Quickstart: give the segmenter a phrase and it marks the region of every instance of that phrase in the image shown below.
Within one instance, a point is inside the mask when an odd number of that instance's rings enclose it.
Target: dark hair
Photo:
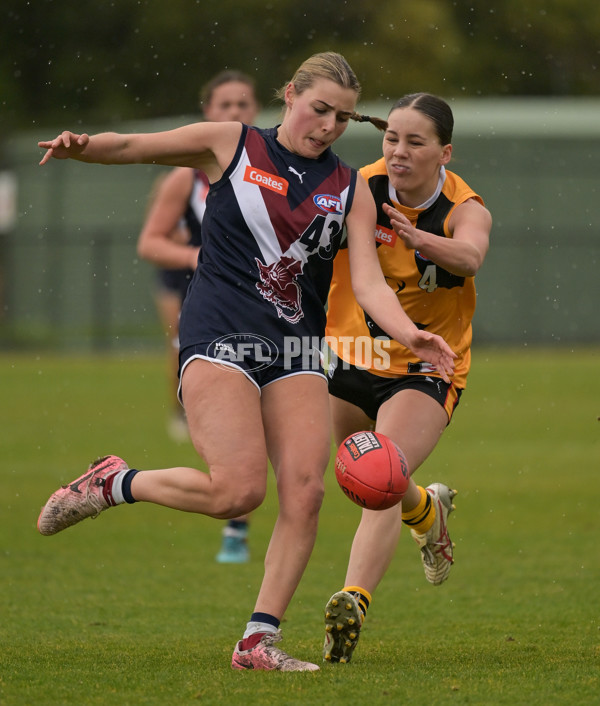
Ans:
[[[315,80],[323,78],[333,81],[342,87],[354,90],[359,98],[361,91],[361,86],[354,72],[344,57],[340,54],[333,52],[321,52],[313,55],[304,61],[297,70],[291,80],[297,94],[301,94],[313,85]],[[379,129],[384,131],[387,127],[387,122],[379,118],[360,114],[353,112],[350,116],[352,120],[359,122],[369,122]],[[276,91],[276,97],[283,101],[287,84]]]
[[[432,94],[423,93],[415,93],[406,95],[396,101],[389,112],[388,117],[395,110],[405,108],[412,108],[419,111],[433,122],[436,133],[442,145],[446,145],[451,143],[454,124],[454,120],[452,111],[449,105],[441,98]]]
[[[211,101],[214,91],[220,86],[224,84],[235,82],[246,84],[251,90],[253,95],[255,94],[255,82],[253,78],[246,74],[240,71],[231,69],[222,71],[215,76],[202,86],[200,93],[200,107],[206,106]]]
[[[364,115],[359,114],[355,112],[350,116],[352,120],[359,122],[369,122],[381,131],[385,131],[387,129],[388,125],[387,121],[380,118],[374,116]]]

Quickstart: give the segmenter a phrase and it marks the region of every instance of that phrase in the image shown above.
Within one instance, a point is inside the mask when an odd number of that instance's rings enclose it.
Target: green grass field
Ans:
[[[272,481],[266,503],[253,515],[250,564],[226,567],[215,563],[223,523],[150,505],[120,507],[54,537],[40,537],[35,526],[40,507],[57,486],[80,474],[95,456],[116,452],[138,469],[197,463],[192,446],[174,444],[166,437],[166,363],[160,355],[95,358],[5,355],[0,357],[1,423],[0,547],[2,561],[0,603],[0,704],[7,706],[82,704],[371,704],[435,705],[600,704],[600,352],[596,350],[476,350],[469,387],[446,435],[416,477],[419,482],[443,481],[460,489],[450,524],[456,562],[448,581],[439,588],[428,585],[408,531],[402,536],[394,563],[377,592],[351,665],[325,665],[317,674],[241,673],[230,670],[231,652],[250,614],[262,574],[262,559],[275,513]],[[321,662],[323,605],[342,584],[350,541],[359,513],[338,488],[330,468],[316,549],[283,623],[284,647],[297,657]]]

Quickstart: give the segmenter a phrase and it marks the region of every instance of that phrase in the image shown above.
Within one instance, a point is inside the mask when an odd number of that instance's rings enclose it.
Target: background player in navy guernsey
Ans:
[[[38,529],[43,534],[53,534],[118,503],[144,501],[224,519],[254,510],[265,498],[269,459],[277,480],[279,511],[265,559],[264,577],[245,633],[233,651],[232,668],[314,672],[318,665],[291,657],[274,644],[281,639],[278,626],[300,581],[313,548],[324,489],[323,478],[330,456],[329,403],[325,376],[310,357],[285,355],[291,338],[324,336],[324,306],[330,281],[332,260],[340,244],[342,224],[346,224],[354,289],[358,300],[377,324],[438,369],[446,381],[453,370],[454,353],[440,336],[419,330],[410,320],[382,276],[375,249],[375,204],[364,178],[338,160],[330,148],[351,120],[372,120],[354,112],[361,86],[343,56],[328,52],[309,57],[279,94],[286,104],[282,124],[263,131],[236,123],[198,123],[162,133],[125,135],[108,133],[92,136],[64,132],[54,139],[38,143],[46,150],[41,165],[56,157],[109,164],[154,163],[203,169],[211,183],[204,220],[200,260],[184,303],[181,320],[180,389],[193,444],[210,469],[208,474],[188,466],[148,471],[132,470],[116,455],[97,460],[81,478],[53,493],[39,516]],[[225,600],[245,600],[245,587],[231,587]],[[273,353],[270,360],[257,342]]]
[[[201,228],[209,186],[208,178],[202,170],[176,166],[159,184],[138,240],[138,252],[141,257],[158,265],[157,278],[156,304],[166,334],[169,369],[169,386],[172,397],[168,425],[169,435],[176,441],[190,440],[184,410],[177,398],[179,355],[179,320],[182,304],[196,266],[201,242]],[[253,125],[259,106],[255,94],[254,79],[237,70],[225,70],[216,75],[201,88],[200,103],[205,120],[218,122],[232,121]],[[249,516],[245,515],[229,520],[223,529],[222,544],[216,558],[219,563],[241,563],[249,560],[248,537]]]
[[[344,587],[330,598],[326,608],[325,660],[349,662],[373,593],[393,558],[403,521],[410,529],[419,549],[427,580],[437,586],[447,579],[453,560],[453,547],[446,525],[455,492],[443,483],[434,483],[425,488],[416,485],[412,476],[433,450],[451,418],[465,386],[471,358],[471,322],[475,307],[474,277],[488,252],[491,217],[481,198],[456,174],[446,169],[452,154],[453,114],[447,103],[437,96],[422,93],[405,96],[393,105],[383,141],[383,158],[361,169],[377,204],[377,253],[387,282],[408,315],[420,328],[442,335],[457,354],[452,384],[447,384],[438,373],[406,347],[391,340],[388,347],[389,363],[384,371],[364,362],[366,346],[359,351],[352,341],[370,341],[374,347],[377,336],[386,335],[351,294],[348,286],[350,277],[348,252],[342,249],[336,259],[329,299],[327,333],[340,360],[330,368],[330,388],[334,436],[338,443],[352,433],[373,427],[390,438],[404,451],[412,478],[400,505],[381,512],[364,510],[352,544]],[[347,346],[334,345],[341,340],[349,341]]]

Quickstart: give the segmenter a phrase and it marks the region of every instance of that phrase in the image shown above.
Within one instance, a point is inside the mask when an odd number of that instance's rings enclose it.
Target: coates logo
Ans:
[[[323,211],[329,213],[342,214],[342,204],[341,199],[335,196],[326,194],[318,194],[313,197],[313,200],[316,206]]]
[[[287,194],[289,182],[278,176],[270,174],[260,169],[248,165],[245,170],[244,181],[256,184],[260,186],[264,187],[284,196]]]
[[[397,238],[397,234],[392,229],[388,229],[381,226],[377,224],[375,232],[375,238],[377,242],[392,247],[394,247]]]
[[[360,453],[355,443],[351,440],[345,442],[345,445],[348,451],[354,460],[358,460],[359,457],[360,459]]]

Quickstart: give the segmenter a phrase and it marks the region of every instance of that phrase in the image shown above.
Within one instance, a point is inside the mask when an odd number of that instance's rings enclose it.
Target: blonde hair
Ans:
[[[343,88],[354,90],[358,99],[361,93],[361,86],[354,72],[344,57],[340,54],[333,52],[321,52],[313,55],[304,61],[296,71],[291,81],[297,94],[301,94],[308,89],[319,79],[331,80]],[[353,121],[362,122],[369,122],[380,130],[387,130],[387,122],[379,118],[353,112],[350,117]],[[285,93],[288,83],[276,91],[276,97],[283,101],[285,97]]]

